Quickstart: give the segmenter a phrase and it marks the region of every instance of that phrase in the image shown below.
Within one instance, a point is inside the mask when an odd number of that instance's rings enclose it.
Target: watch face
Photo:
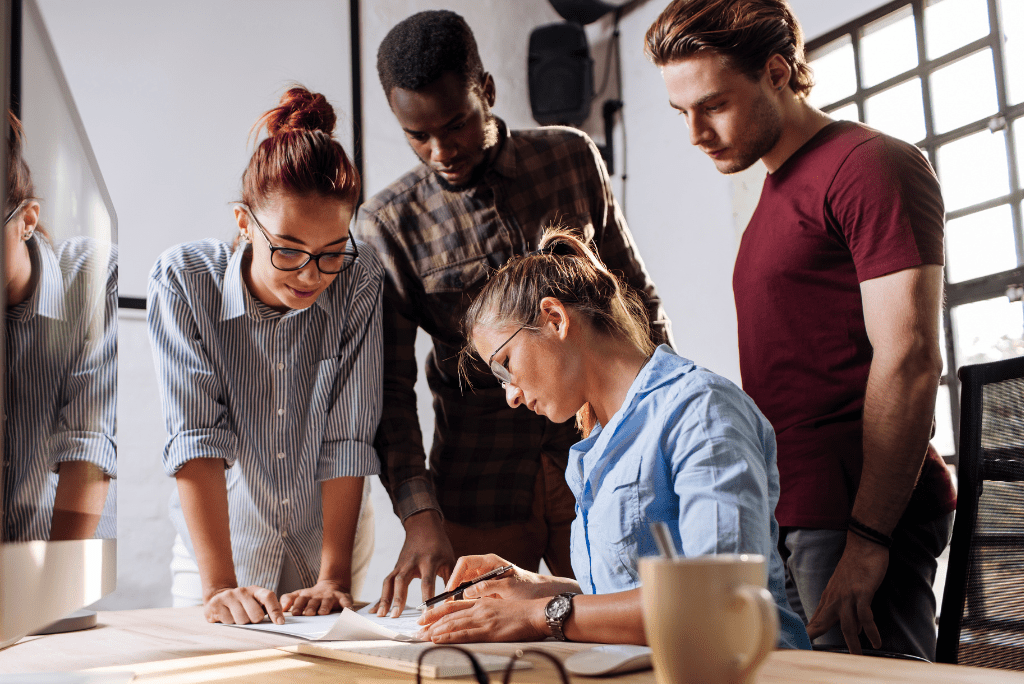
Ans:
[[[546,608],[545,612],[548,618],[557,618],[565,613],[568,609],[571,601],[566,597],[562,596],[558,596],[551,601]]]

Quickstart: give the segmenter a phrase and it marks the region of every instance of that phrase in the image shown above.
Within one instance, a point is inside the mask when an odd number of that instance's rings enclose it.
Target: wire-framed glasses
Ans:
[[[569,678],[560,661],[551,654],[536,648],[517,649],[510,658],[489,655],[475,654],[463,647],[455,645],[438,645],[422,650],[417,659],[417,684],[423,684],[423,679],[472,675],[478,684],[490,684],[489,671],[504,673],[501,680],[505,684],[530,684],[537,682],[569,684]]]
[[[322,252],[318,254],[313,254],[304,250],[275,246],[272,242],[268,233],[259,221],[252,210],[246,205],[245,209],[267,242],[271,253],[271,263],[276,269],[284,271],[296,271],[305,267],[311,260],[315,262],[318,269],[325,274],[338,274],[349,268],[356,260],[358,256],[358,249],[355,240],[350,239],[351,235],[344,240],[343,251],[335,252]],[[351,250],[346,248],[350,246]]]
[[[491,354],[488,361],[488,365],[492,373],[504,387],[512,381],[512,377],[510,371],[505,365],[494,361],[494,357],[523,329],[528,326],[525,324],[519,328],[503,343]]]
[[[26,199],[19,203],[19,205],[6,216],[4,222],[5,226],[15,218],[28,204],[32,200]]]

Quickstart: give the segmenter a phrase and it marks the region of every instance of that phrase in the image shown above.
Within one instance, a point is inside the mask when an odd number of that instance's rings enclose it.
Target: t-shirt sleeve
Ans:
[[[839,167],[827,192],[826,211],[829,226],[848,246],[853,257],[858,280],[862,282],[902,270],[927,264],[943,265],[944,207],[938,180],[928,161],[916,147],[884,135],[878,135],[855,147]]]

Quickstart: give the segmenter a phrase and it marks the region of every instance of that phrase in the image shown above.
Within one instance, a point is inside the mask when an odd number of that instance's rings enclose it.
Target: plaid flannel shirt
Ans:
[[[575,228],[595,244],[604,263],[640,293],[647,306],[656,342],[671,342],[668,320],[613,195],[606,169],[593,142],[579,130],[557,127],[512,132],[499,120],[499,148],[478,186],[457,193],[444,190],[428,166],[421,164],[365,203],[357,214],[355,233],[377,250],[386,269],[383,298],[384,392],[383,414],[375,443],[382,466],[381,479],[391,496],[397,514],[402,520],[422,510],[435,509],[454,522],[480,528],[495,527],[528,520],[541,453],[546,453],[564,469],[570,447],[581,438],[571,421],[558,425],[525,409],[509,409],[504,392],[482,362],[471,376],[472,389],[459,386],[458,356],[465,343],[461,328],[462,316],[491,273],[513,256],[536,250],[544,228],[554,221]],[[414,345],[417,328],[423,328],[433,339],[425,370],[435,409],[435,431],[428,472],[413,387],[417,376]]]

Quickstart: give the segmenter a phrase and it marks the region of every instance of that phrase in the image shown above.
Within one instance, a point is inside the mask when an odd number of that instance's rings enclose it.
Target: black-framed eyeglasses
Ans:
[[[502,387],[512,382],[512,377],[508,368],[504,365],[494,361],[494,357],[505,346],[523,329],[528,326],[525,324],[518,329],[489,356],[488,365],[492,373],[499,381]]]
[[[423,677],[432,678],[444,675],[439,672],[442,668],[454,668],[468,664],[473,675],[478,684],[491,684],[487,670],[503,670],[502,684],[512,684],[514,672],[534,669],[539,667],[546,672],[537,673],[542,676],[544,681],[552,681],[552,675],[555,671],[563,684],[569,684],[569,678],[561,662],[551,654],[536,648],[517,649],[505,665],[493,666],[494,656],[486,657],[487,666],[482,665],[475,654],[463,647],[455,645],[437,645],[422,651],[417,658],[417,684],[422,684]],[[457,652],[462,655],[454,659],[450,657],[439,657],[438,653],[445,650]]]
[[[26,199],[21,201],[17,207],[7,215],[4,221],[4,227],[15,218],[28,204],[32,200]]]
[[[338,274],[349,268],[356,260],[358,256],[358,249],[355,240],[350,239],[351,235],[345,239],[345,246],[351,245],[351,251],[346,249],[340,252],[323,252],[315,254],[302,250],[277,246],[272,243],[269,234],[249,207],[243,206],[267,242],[271,253],[271,263],[276,269],[284,271],[296,271],[305,267],[311,260],[315,262],[318,269],[325,274]]]

